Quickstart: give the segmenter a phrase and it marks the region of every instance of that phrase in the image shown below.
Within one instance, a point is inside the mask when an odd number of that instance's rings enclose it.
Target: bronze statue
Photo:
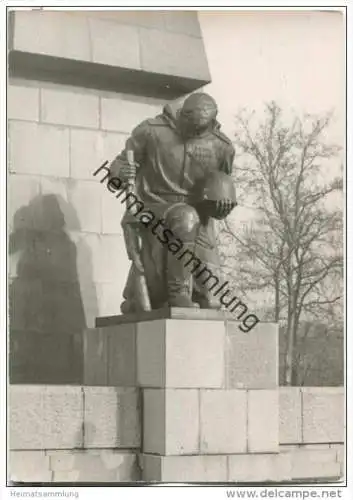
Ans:
[[[127,252],[132,264],[124,292],[124,301],[121,307],[122,313],[132,313],[140,310],[157,309],[165,306],[213,308],[219,309],[221,305],[209,288],[209,279],[219,275],[220,265],[215,239],[214,220],[225,218],[236,205],[234,188],[231,178],[234,150],[231,142],[220,130],[220,124],[216,121],[217,109],[215,101],[206,93],[195,93],[188,97],[179,111],[174,113],[169,105],[164,106],[163,113],[154,118],[145,120],[135,128],[126,143],[126,147],[112,163],[111,171],[130,186],[143,206],[143,211],[138,220],[128,209],[122,222],[126,239]],[[188,264],[182,258],[185,254],[189,257]],[[176,256],[183,249],[183,255]],[[203,273],[200,266],[206,269]],[[154,224],[151,230],[152,218]]]

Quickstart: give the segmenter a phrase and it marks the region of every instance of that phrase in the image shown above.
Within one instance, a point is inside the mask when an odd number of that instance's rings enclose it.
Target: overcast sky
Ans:
[[[220,110],[219,118],[225,132],[231,136],[234,132],[233,117],[238,107],[248,107],[254,109],[261,109],[263,102],[273,99],[288,109],[292,109],[298,112],[322,112],[332,109],[336,111],[336,120],[332,128],[332,138],[343,145],[345,79],[344,68],[345,59],[344,48],[344,19],[340,13],[318,12],[264,12],[254,11],[244,12],[236,11],[220,12],[200,11],[199,17],[212,78],[212,83],[204,88],[217,100]]]

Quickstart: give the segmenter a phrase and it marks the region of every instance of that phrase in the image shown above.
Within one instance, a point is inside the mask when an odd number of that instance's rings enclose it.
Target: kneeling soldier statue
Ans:
[[[220,131],[220,124],[216,121],[217,109],[215,101],[206,93],[195,93],[188,97],[179,111],[174,114],[170,106],[166,104],[161,115],[141,122],[133,131],[120,155],[112,162],[111,171],[123,181],[129,183],[133,182],[135,195],[142,203],[144,212],[139,215],[140,222],[128,209],[122,222],[126,237],[128,254],[132,264],[124,292],[124,301],[121,306],[122,313],[133,313],[138,311],[166,307],[194,307],[219,309],[221,305],[213,295],[210,280],[218,280],[220,264],[216,243],[214,224],[215,219],[224,219],[236,205],[234,188],[231,176],[234,151],[231,141]]]

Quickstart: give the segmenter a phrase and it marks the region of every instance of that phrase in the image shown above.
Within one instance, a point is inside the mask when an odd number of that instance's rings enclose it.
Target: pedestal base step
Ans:
[[[236,321],[236,315],[224,310],[190,308],[170,307],[163,308],[145,312],[143,311],[137,313],[120,315],[105,316],[97,317],[96,320],[96,327],[112,326],[129,323],[134,323],[150,321],[162,319],[208,320],[217,320],[221,321],[230,320]]]
[[[342,467],[333,452],[331,455],[326,451],[314,454],[307,452],[303,458],[303,452],[298,453],[294,451],[269,454],[210,455],[170,456],[161,456],[150,454],[140,454],[140,466],[142,470],[142,481],[171,482],[208,483],[210,482],[219,483],[229,482],[250,484],[259,483],[278,483],[323,480],[338,481],[342,475]],[[303,462],[304,457],[305,469],[299,465]]]

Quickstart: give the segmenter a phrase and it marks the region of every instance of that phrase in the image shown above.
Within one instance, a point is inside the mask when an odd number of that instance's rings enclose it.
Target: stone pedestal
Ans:
[[[241,330],[242,323],[237,322],[226,312],[183,309],[175,308],[145,313],[140,316],[120,316],[97,319],[97,328],[85,338],[85,377],[90,385],[138,386],[141,391],[142,417],[142,437],[140,462],[143,480],[177,482],[232,481],[237,475],[236,467],[253,467],[260,453],[267,464],[268,480],[286,479],[285,467],[274,459],[279,450],[278,353],[277,324],[260,323],[247,332]]]

